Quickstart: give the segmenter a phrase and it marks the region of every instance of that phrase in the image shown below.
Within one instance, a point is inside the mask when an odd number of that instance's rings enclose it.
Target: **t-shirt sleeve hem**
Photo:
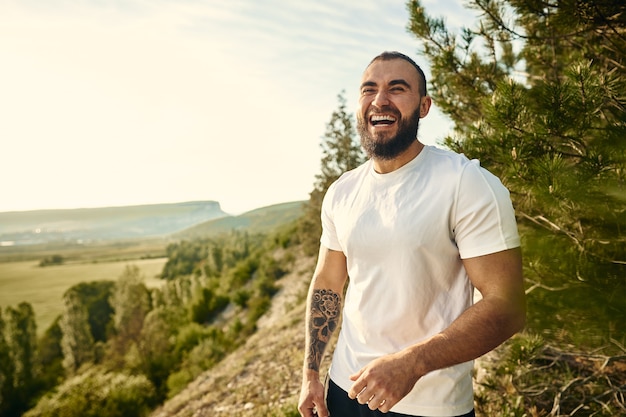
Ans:
[[[522,246],[521,245],[519,237],[515,237],[510,239],[502,244],[479,247],[472,248],[463,250],[459,252],[461,259],[465,259],[487,255],[518,247]]]
[[[331,250],[336,251],[342,251],[342,249],[338,243],[337,242],[333,242],[331,238],[324,233],[323,233],[320,239],[320,244],[325,247]]]

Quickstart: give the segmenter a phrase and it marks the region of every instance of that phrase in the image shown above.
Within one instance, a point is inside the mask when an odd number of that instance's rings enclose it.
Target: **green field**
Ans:
[[[146,285],[150,287],[157,286],[165,282],[157,278],[168,258],[156,258],[154,259],[141,259],[111,262],[77,263],[45,267],[39,267],[39,261],[6,262],[0,264],[0,307],[15,306],[21,302],[26,301],[32,305],[36,316],[38,334],[42,334],[62,311],[63,304],[62,299],[63,295],[67,289],[78,283],[102,280],[117,280],[128,265],[134,265],[138,267],[145,279]]]

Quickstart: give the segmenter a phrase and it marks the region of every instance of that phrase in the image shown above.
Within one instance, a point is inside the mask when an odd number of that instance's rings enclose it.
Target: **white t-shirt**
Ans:
[[[330,370],[330,378],[347,392],[354,383],[348,378],[376,358],[395,352],[435,335],[446,328],[473,303],[473,289],[460,259],[484,255],[516,247],[520,244],[513,209],[508,192],[497,178],[482,168],[476,160],[469,161],[465,156],[426,145],[417,157],[399,169],[387,174],[379,174],[374,171],[371,161],[343,175],[329,187],[322,206],[322,246],[345,253],[350,280],[344,304],[342,327]],[[445,416],[464,414],[473,409],[472,361],[429,373],[419,380],[412,391],[391,410],[408,415]]]

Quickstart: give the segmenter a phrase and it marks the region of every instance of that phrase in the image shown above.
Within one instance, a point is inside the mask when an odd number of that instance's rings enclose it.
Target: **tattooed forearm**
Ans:
[[[308,327],[309,335],[307,350],[307,367],[312,370],[319,371],[322,356],[333,332],[338,325],[341,302],[341,298],[339,294],[331,290],[325,289],[314,289],[311,296]]]

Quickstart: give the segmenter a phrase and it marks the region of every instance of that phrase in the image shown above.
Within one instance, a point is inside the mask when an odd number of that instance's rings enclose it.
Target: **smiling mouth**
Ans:
[[[386,114],[375,114],[370,117],[370,123],[374,126],[389,126],[395,123],[397,119],[394,116]]]

